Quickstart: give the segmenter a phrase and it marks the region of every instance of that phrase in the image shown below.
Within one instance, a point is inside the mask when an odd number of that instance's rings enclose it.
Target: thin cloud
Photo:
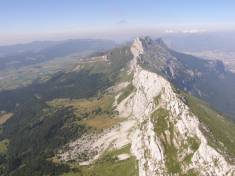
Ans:
[[[128,23],[127,20],[121,19],[123,20],[118,21],[117,25],[118,24],[127,24]]]

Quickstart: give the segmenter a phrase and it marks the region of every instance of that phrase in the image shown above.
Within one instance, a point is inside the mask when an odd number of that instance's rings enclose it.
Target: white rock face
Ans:
[[[78,153],[88,149],[94,153],[92,157],[87,161],[79,163],[85,165],[89,164],[96,159],[106,150],[111,147],[112,148],[119,149],[127,144],[131,144],[131,151],[138,161],[139,176],[148,176],[171,175],[168,171],[166,164],[166,155],[161,136],[155,132],[154,127],[154,123],[151,117],[152,113],[160,107],[166,109],[169,113],[168,123],[174,124],[173,141],[172,145],[174,145],[177,150],[177,159],[181,165],[182,174],[187,174],[188,171],[192,169],[196,170],[199,175],[220,176],[231,176],[235,175],[235,166],[229,164],[221,154],[207,144],[207,140],[199,128],[200,123],[197,117],[192,114],[189,109],[174,92],[169,82],[162,77],[156,74],[143,69],[138,64],[138,60],[141,54],[145,52],[141,41],[138,37],[134,42],[131,48],[134,57],[130,64],[130,72],[134,73],[132,84],[136,89],[131,94],[118,104],[116,108],[119,112],[120,117],[127,119],[116,127],[105,131],[97,136],[93,137],[89,137],[85,136],[81,139],[70,144],[73,149],[66,152],[61,155],[66,160],[72,159]],[[184,145],[188,146],[190,137],[199,140],[198,148],[194,151],[189,147],[181,147]],[[187,164],[183,163],[183,159],[189,154],[192,154],[191,162]],[[125,154],[120,154],[119,160],[128,159],[129,155]],[[168,142],[170,139],[169,131],[166,131],[166,136]],[[156,105],[155,98],[160,96],[160,102]],[[129,83],[123,83],[121,87],[125,87]]]
[[[129,136],[130,131],[133,127],[135,123],[135,121],[131,120],[127,120],[112,128],[113,129],[108,129],[103,132],[99,134],[95,134],[85,135],[77,140],[74,141],[70,143],[66,146],[67,150],[65,152],[61,151],[58,155],[59,155],[62,161],[66,161],[75,160],[79,161],[80,166],[81,165],[88,165],[90,164],[97,159],[108,149],[119,149],[131,143]],[[84,153],[88,154],[87,159],[86,161],[80,161],[79,159],[81,154],[86,154]]]
[[[118,158],[118,160],[123,161],[121,160],[126,160],[130,158],[130,155],[125,153],[124,153],[122,154],[121,154],[117,156]]]
[[[144,50],[142,43],[139,37],[135,39],[131,47],[131,51],[134,56],[134,59],[138,57],[139,57],[140,54],[143,54]]]
[[[124,109],[125,107],[124,113],[129,112],[129,118],[136,120],[136,126],[131,138],[132,140],[132,146],[131,148],[133,153],[139,161],[139,167],[140,175],[146,176],[149,175],[164,174],[164,159],[161,146],[157,139],[157,137],[154,131],[154,127],[151,121],[150,116],[155,107],[154,102],[154,97],[158,96],[162,88],[159,82],[160,77],[155,74],[143,70],[137,65],[136,70],[134,75],[133,84],[136,88],[136,91],[125,103]],[[126,115],[121,113],[121,117],[122,116]]]
[[[136,87],[136,91],[120,103],[117,109],[122,117],[126,117],[135,121],[135,126],[131,134],[132,153],[135,155],[139,163],[139,176],[169,175],[166,168],[165,163],[164,149],[160,139],[154,131],[154,125],[151,119],[151,113],[157,109],[153,99],[161,94],[161,106],[169,111],[171,123],[174,123],[175,131],[174,145],[179,148],[182,143],[187,143],[188,138],[191,137],[197,138],[200,142],[200,146],[193,154],[191,162],[192,163],[187,166],[182,167],[184,174],[190,169],[196,169],[200,175],[231,175],[235,174],[235,167],[226,162],[223,156],[207,144],[207,140],[199,129],[199,120],[190,112],[188,107],[179,99],[172,89],[170,83],[160,76],[154,73],[142,69],[137,63],[140,54],[143,54],[144,50],[140,40],[136,38],[131,48],[134,57],[130,67],[134,73],[133,85]],[[186,156],[187,152],[191,152],[189,148],[188,151],[179,152],[179,156]]]

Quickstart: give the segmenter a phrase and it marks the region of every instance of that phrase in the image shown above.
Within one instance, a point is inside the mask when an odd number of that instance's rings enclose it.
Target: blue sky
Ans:
[[[193,28],[198,27],[206,29],[230,29],[235,28],[235,0],[0,0],[0,35],[5,37],[19,35],[25,36],[28,35],[34,36],[33,35],[57,33],[79,33],[84,34],[95,33],[119,31],[143,30],[154,29],[162,27],[166,29],[177,28]]]

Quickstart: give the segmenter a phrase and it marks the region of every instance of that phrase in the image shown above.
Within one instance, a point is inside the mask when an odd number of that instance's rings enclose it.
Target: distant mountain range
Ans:
[[[80,39],[76,40],[54,41],[49,41],[35,42],[24,44],[20,44],[8,46],[0,46],[0,69],[13,68],[18,68],[24,66],[30,65],[47,61],[57,58],[63,57],[71,55],[76,54],[81,56],[87,54],[100,51],[105,51],[112,48],[117,45],[113,41],[107,40]]]
[[[220,31],[222,32],[208,32],[188,33],[171,33],[163,35],[163,39],[169,47],[178,51],[185,52],[193,52],[212,51],[231,52],[235,52],[235,32],[231,31],[224,32]]]

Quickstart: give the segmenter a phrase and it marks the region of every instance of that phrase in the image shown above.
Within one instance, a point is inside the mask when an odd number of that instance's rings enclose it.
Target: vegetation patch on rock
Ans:
[[[138,169],[137,162],[134,156],[132,156],[129,158],[125,160],[119,160],[118,157],[121,154],[126,153],[130,153],[130,144],[126,146],[117,150],[108,151],[98,160],[93,164],[88,166],[84,166],[72,165],[73,169],[73,171],[69,173],[64,174],[63,176],[80,176],[87,175],[106,176],[138,176]]]

